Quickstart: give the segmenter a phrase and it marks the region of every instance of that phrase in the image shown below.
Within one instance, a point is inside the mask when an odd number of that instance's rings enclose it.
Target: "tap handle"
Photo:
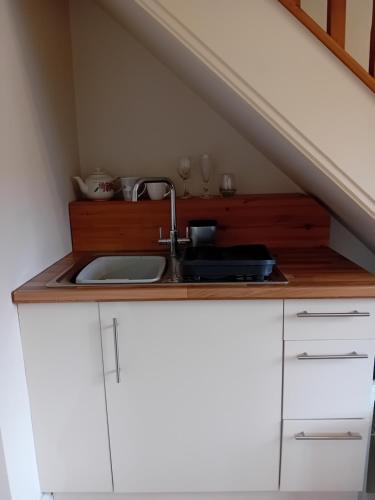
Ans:
[[[178,238],[177,241],[177,243],[182,244],[189,244],[191,242],[190,238]]]
[[[185,238],[178,238],[177,241],[180,244],[187,244],[191,242],[189,231],[189,227],[187,226],[186,225],[185,232]]]
[[[163,231],[162,227],[159,227],[159,238],[158,243],[161,244],[169,244],[171,240],[163,237]]]

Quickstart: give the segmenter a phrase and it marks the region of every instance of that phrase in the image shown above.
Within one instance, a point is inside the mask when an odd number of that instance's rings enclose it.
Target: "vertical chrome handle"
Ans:
[[[120,381],[120,371],[119,356],[119,352],[118,331],[118,322],[117,318],[113,318],[113,324],[114,344],[115,355],[116,375],[116,381],[119,385]]]

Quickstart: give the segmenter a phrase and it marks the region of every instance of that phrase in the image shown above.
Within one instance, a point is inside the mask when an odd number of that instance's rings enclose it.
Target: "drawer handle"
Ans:
[[[355,310],[351,312],[320,312],[322,313],[316,312],[317,313],[308,312],[307,310],[297,313],[297,317],[300,318],[323,318],[338,317],[342,318],[357,317],[369,317],[371,313],[367,312],[360,312],[356,310]]]
[[[120,376],[120,369],[119,352],[118,331],[118,322],[117,318],[113,318],[113,324],[114,344],[115,357],[116,373],[116,381],[118,385],[121,381]]]
[[[297,359],[300,360],[323,360],[350,359],[368,359],[368,355],[366,354],[358,354],[357,352],[353,351],[353,352],[346,354],[333,354],[309,355],[307,352],[297,355]]]
[[[362,440],[361,434],[355,432],[333,433],[310,433],[300,432],[294,436],[296,440]]]

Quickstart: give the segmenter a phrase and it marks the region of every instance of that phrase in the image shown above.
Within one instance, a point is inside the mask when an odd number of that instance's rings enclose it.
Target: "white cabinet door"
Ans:
[[[193,302],[150,302],[104,303],[100,305],[111,449],[115,492],[181,492],[278,490],[281,408],[282,338],[283,301],[197,301]],[[120,382],[116,380],[116,362],[113,323],[115,317],[118,322],[118,350],[120,370]]]
[[[366,454],[370,424],[368,419],[347,420],[287,420],[283,422],[283,433],[281,479],[281,491],[361,491],[364,481]]]
[[[286,341],[284,352],[285,365],[284,370],[284,396],[283,415],[285,419],[346,418],[361,418],[368,417],[371,411],[371,393],[375,346],[375,340],[331,340],[315,341]]]
[[[31,407],[32,419],[40,480],[42,491],[73,492],[112,492],[112,486],[108,439],[98,305],[93,303],[84,304],[35,304],[19,305],[19,311],[23,349]]]

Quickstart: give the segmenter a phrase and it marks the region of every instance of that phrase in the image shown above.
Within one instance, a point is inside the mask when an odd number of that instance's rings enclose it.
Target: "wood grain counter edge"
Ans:
[[[236,285],[183,285],[179,284],[149,285],[114,287],[97,287],[48,288],[46,284],[76,262],[78,257],[69,254],[17,289],[12,294],[13,302],[17,304],[26,303],[89,302],[121,301],[198,300],[302,299],[307,298],[375,298],[375,276],[367,272],[327,247],[319,247],[308,249],[272,249],[280,269],[289,280],[289,285],[255,285],[240,283]]]

